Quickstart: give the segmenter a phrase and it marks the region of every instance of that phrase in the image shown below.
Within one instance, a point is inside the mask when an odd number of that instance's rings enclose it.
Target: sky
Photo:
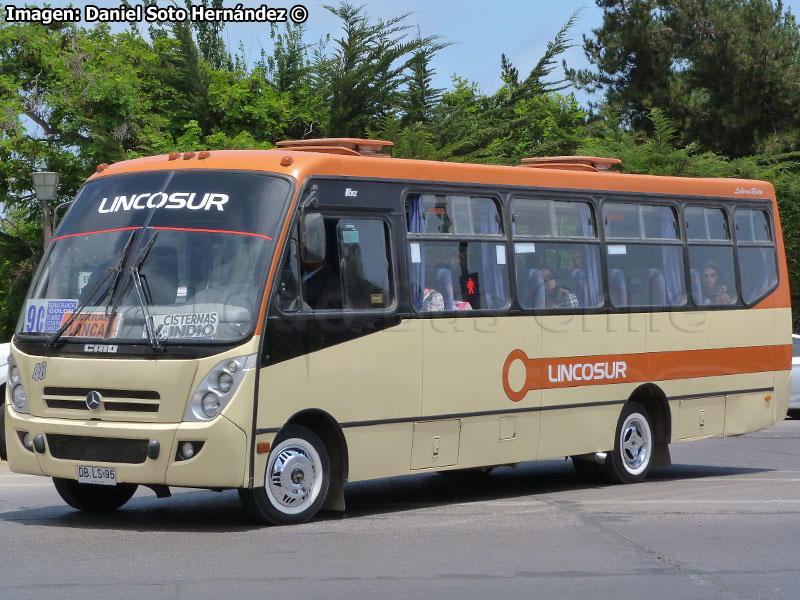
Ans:
[[[482,92],[491,94],[500,87],[500,57],[504,52],[524,78],[543,54],[547,44],[576,11],[580,11],[577,21],[567,35],[575,46],[560,56],[558,65],[551,76],[556,79],[563,77],[560,59],[565,59],[571,68],[585,68],[589,66],[582,49],[582,37],[602,24],[602,12],[592,0],[493,0],[402,0],[350,0],[356,6],[364,5],[366,14],[375,19],[388,19],[406,12],[411,13],[405,22],[418,28],[423,36],[436,35],[453,45],[440,51],[431,63],[435,71],[434,87],[449,89],[453,73],[477,83]],[[276,0],[272,2],[240,0],[245,7],[256,7],[265,3],[272,7],[288,9],[301,1],[308,11],[306,41],[313,42],[328,34],[335,38],[340,32],[340,21],[319,3],[302,0]],[[241,41],[247,59],[251,63],[259,58],[262,48],[269,52],[272,48],[268,24],[254,23],[228,23],[224,35],[229,49],[237,50]],[[784,5],[796,15],[800,12],[800,0],[784,0]],[[83,3],[50,0],[51,7],[83,6]],[[93,3],[101,7],[119,7],[120,1],[100,0]],[[593,98],[582,92],[575,93],[582,105]],[[238,0],[225,0],[224,6],[233,8]],[[142,22],[140,30],[146,34],[147,24]],[[159,5],[168,5],[170,0],[159,0]],[[338,5],[339,0],[327,0],[329,4]],[[184,6],[184,0],[173,0],[180,6]],[[31,6],[44,4],[28,0]],[[131,6],[143,3],[131,0]],[[0,6],[10,3],[3,1]]]
[[[375,19],[389,19],[407,12],[412,13],[404,22],[418,28],[423,36],[438,35],[442,41],[454,43],[437,54],[432,65],[435,71],[434,87],[449,89],[453,73],[475,82],[484,93],[492,93],[500,87],[500,57],[504,52],[519,71],[521,79],[527,75],[545,51],[546,46],[575,11],[581,11],[577,22],[568,35],[577,45],[562,55],[571,67],[589,66],[580,47],[582,33],[588,34],[602,22],[602,11],[590,0],[564,0],[557,2],[545,0],[420,0],[350,0],[356,6],[364,5],[366,14]],[[313,42],[328,34],[335,38],[340,32],[340,21],[319,3],[305,0],[277,0],[270,2],[242,0],[244,7],[256,7],[265,3],[272,7],[289,8],[301,1],[308,11],[306,41]],[[228,48],[237,50],[241,41],[249,62],[258,59],[262,48],[269,52],[272,48],[268,24],[254,23],[228,23],[224,34]],[[98,0],[92,4],[103,8],[120,7],[121,1]],[[51,7],[84,6],[84,3],[50,0]],[[559,79],[564,72],[559,64],[553,75]],[[238,3],[234,0],[225,0],[224,6],[232,8]],[[40,2],[27,1],[28,6],[45,6]],[[142,22],[140,30],[146,34],[147,24]],[[327,0],[328,4],[338,5],[338,0]],[[4,1],[0,5],[13,4],[24,4]],[[115,25],[113,29],[123,29],[124,25]],[[168,5],[168,1],[160,1],[159,5]],[[143,4],[132,0],[129,5]],[[181,7],[184,0],[176,0]]]

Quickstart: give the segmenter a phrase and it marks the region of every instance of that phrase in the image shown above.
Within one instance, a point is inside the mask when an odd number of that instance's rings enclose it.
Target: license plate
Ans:
[[[78,483],[82,483],[113,486],[117,485],[116,472],[114,468],[83,466],[77,466]]]

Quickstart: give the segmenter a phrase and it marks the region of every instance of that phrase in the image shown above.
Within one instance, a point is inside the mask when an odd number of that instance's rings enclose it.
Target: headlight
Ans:
[[[233,378],[231,374],[227,372],[222,372],[218,377],[217,384],[218,388],[221,392],[226,393],[232,389],[233,385]]]
[[[206,376],[193,393],[184,416],[184,421],[210,420],[218,416],[227,405],[233,396],[248,370],[255,368],[256,362],[256,354],[228,359],[217,364]]]
[[[9,355],[8,360],[9,387],[11,400],[11,405],[16,412],[23,413],[30,413],[27,400],[27,395],[23,385],[20,372],[13,357]]]
[[[219,397],[212,392],[208,392],[201,398],[201,409],[204,415],[209,418],[215,417],[221,411],[221,403]]]

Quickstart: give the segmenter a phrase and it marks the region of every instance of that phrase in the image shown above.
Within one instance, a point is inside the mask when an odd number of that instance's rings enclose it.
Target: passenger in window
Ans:
[[[442,294],[434,289],[425,287],[421,309],[422,312],[431,312],[444,310],[444,300]]]
[[[708,261],[703,269],[701,273],[701,281],[704,304],[728,304],[732,303],[732,298],[728,291],[728,287],[722,282],[719,273],[719,265],[714,261]]]
[[[545,288],[545,306],[549,308],[576,308],[580,306],[577,296],[571,291],[558,285],[555,277],[552,271],[549,267],[542,267],[541,272]]]
[[[571,271],[578,269],[586,271],[586,262],[583,249],[576,248],[573,254],[573,264],[567,268]]]

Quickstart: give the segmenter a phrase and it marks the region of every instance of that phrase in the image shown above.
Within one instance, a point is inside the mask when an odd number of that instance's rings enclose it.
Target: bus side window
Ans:
[[[279,308],[285,312],[297,312],[300,308],[300,265],[298,255],[298,241],[294,238],[290,240],[290,245],[281,273],[276,299]]]
[[[343,219],[325,218],[326,256],[322,263],[300,263],[300,278],[302,290],[302,310],[358,310],[385,309],[391,305],[390,277],[388,232],[383,221],[378,219]]]
[[[337,226],[337,234],[341,283],[344,291],[345,308],[353,310],[374,309],[382,309],[391,305],[389,264],[387,248],[387,236],[384,223],[378,220],[356,219],[341,219]]]

